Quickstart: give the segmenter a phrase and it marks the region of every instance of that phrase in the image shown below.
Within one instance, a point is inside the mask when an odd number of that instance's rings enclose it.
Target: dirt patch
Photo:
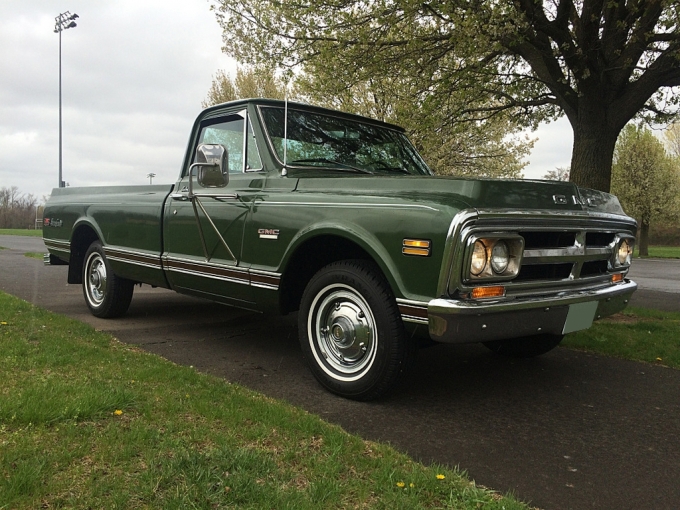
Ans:
[[[635,324],[640,322],[640,318],[635,316],[626,315],[621,313],[618,313],[603,319],[601,322],[606,323],[629,324]]]

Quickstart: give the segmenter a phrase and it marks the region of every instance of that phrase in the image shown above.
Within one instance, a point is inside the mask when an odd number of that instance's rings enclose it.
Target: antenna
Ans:
[[[284,109],[284,132],[283,149],[284,153],[283,158],[283,163],[282,176],[287,176],[287,132],[288,124],[287,126],[288,114],[288,88],[289,82],[287,82],[285,90]]]

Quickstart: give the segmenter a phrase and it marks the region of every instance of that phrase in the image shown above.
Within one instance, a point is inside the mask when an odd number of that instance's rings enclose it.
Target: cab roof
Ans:
[[[378,125],[401,132],[405,132],[405,129],[397,125],[355,114],[299,102],[288,101],[288,107],[298,110],[302,110],[345,118],[360,122]],[[284,108],[286,103],[284,100],[264,98],[247,98],[223,103],[206,108],[200,115],[201,119],[223,110],[241,106],[245,107],[249,105],[258,106],[270,106]]]

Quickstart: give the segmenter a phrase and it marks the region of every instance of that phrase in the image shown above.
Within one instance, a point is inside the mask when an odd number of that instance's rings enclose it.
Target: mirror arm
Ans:
[[[189,168],[188,175],[189,185],[188,198],[190,199],[194,196],[193,189],[193,177],[195,174],[194,170],[198,169],[199,167],[208,166],[219,166],[215,164],[201,163],[193,163]]]
[[[231,258],[234,262],[238,263],[238,261],[229,247],[227,243],[201,202],[198,195],[194,195],[191,199],[192,205],[193,206],[196,220],[198,226],[205,257],[207,262],[209,262],[211,258],[208,253],[198,213],[196,206],[200,208],[211,226],[213,230],[218,237]]]
[[[199,197],[216,198],[228,198],[239,199],[238,194],[194,194],[192,182],[195,169],[201,166],[220,166],[203,163],[195,163],[190,166],[188,174],[189,180],[189,189],[186,197],[191,201],[198,230],[206,262],[210,262],[211,258],[208,252],[204,234],[197,207],[201,209],[213,230],[234,262],[238,262],[236,258],[201,202]]]
[[[197,226],[201,243],[206,261],[209,262],[211,257],[209,256],[206,243],[204,234],[200,220],[197,208],[197,202],[200,206],[200,202],[194,195],[190,199],[192,205]],[[200,208],[203,209],[203,207]]]

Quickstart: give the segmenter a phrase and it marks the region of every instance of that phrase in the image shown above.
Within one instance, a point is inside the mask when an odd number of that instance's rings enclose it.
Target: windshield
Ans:
[[[389,128],[347,119],[289,108],[285,159],[287,165],[298,167],[321,167],[350,172],[376,174],[410,174],[417,175],[432,173],[404,134]],[[262,107],[261,111],[269,138],[280,160],[284,162],[284,107]]]

